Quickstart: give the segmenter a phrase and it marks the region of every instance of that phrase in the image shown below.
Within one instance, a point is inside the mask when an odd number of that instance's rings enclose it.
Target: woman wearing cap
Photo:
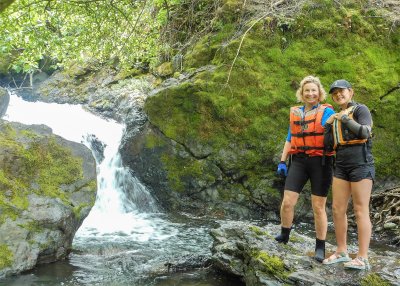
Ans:
[[[354,93],[350,83],[345,80],[337,80],[331,85],[329,93],[332,94],[333,100],[340,107],[341,111],[331,116],[327,121],[325,127],[325,145],[336,151],[336,161],[332,186],[333,200],[332,205],[337,247],[336,252],[322,262],[325,264],[331,264],[341,262],[346,262],[343,267],[352,269],[369,270],[368,255],[368,251],[371,235],[371,223],[369,215],[369,204],[375,172],[374,161],[371,151],[372,144],[371,139],[371,134],[372,118],[369,109],[364,105],[356,103],[352,100]],[[358,233],[358,240],[359,248],[356,259],[350,260],[347,251],[347,218],[346,214],[350,198],[352,198]]]
[[[281,220],[281,234],[275,237],[276,241],[286,244],[288,242],[294,216],[294,208],[298,200],[300,194],[307,181],[310,180],[311,184],[311,199],[314,216],[316,236],[315,259],[320,262],[325,258],[325,242],[327,230],[326,199],[332,180],[332,157],[333,153],[326,154],[324,150],[324,125],[327,119],[334,114],[332,106],[328,104],[320,104],[326,97],[326,93],[319,79],[313,76],[307,76],[301,82],[296,94],[297,99],[305,105],[292,107],[290,110],[290,125],[288,134],[281,157],[281,161],[278,166],[278,174],[286,176],[284,195],[280,210]],[[290,153],[291,157],[291,164],[288,172],[286,162]]]

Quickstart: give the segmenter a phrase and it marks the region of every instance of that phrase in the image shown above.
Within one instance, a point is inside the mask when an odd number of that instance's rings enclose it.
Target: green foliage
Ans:
[[[2,269],[11,266],[13,261],[13,253],[9,250],[8,246],[4,244],[0,244],[0,269]]]
[[[84,0],[76,1],[48,1],[16,0],[13,4],[0,14],[0,58],[8,57],[12,59],[10,63],[12,69],[18,72],[31,72],[39,68],[39,62],[45,58],[60,65],[67,66],[72,62],[94,59],[105,62],[112,58],[118,58],[122,65],[131,66],[136,62],[155,62],[162,46],[158,42],[159,32],[166,19],[166,11],[172,5],[177,5],[180,1],[176,0],[158,1],[114,1],[88,1]]]

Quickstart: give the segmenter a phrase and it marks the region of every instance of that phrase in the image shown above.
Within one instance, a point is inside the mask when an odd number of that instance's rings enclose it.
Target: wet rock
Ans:
[[[262,285],[343,285],[370,285],[370,280],[385,282],[389,285],[399,285],[400,278],[399,271],[400,254],[388,251],[378,252],[369,251],[369,261],[372,267],[371,272],[344,270],[342,263],[326,266],[317,262],[312,258],[315,240],[293,230],[288,245],[278,244],[273,238],[279,231],[279,226],[273,225],[268,225],[261,227],[244,222],[223,222],[220,227],[211,231],[214,242],[212,248],[212,257],[213,265],[224,272],[238,276],[247,285],[255,286]],[[355,245],[349,245],[349,253],[355,253],[357,249]],[[327,243],[327,252],[333,253],[335,247]]]
[[[87,142],[88,146],[89,145],[96,160],[97,164],[100,164],[104,159],[104,150],[106,146],[106,144],[99,140],[96,135],[92,134],[86,134],[88,135],[84,138],[82,143]]]
[[[89,149],[82,144],[69,141],[52,134],[51,129],[44,125],[25,125],[0,121],[0,135],[3,140],[0,144],[0,171],[1,177],[0,192],[7,195],[0,197],[0,277],[19,273],[33,268],[38,264],[47,263],[66,258],[71,250],[73,237],[94,204],[96,196],[96,166],[95,161]]]
[[[169,261],[164,264],[166,268],[166,273],[184,272],[205,267],[208,267],[210,264],[210,257],[206,255],[186,255],[174,260]]]
[[[10,97],[6,89],[0,87],[0,118],[4,116],[6,113],[10,99]]]
[[[387,223],[385,224],[384,225],[384,229],[394,229],[398,226],[397,225],[396,223]]]

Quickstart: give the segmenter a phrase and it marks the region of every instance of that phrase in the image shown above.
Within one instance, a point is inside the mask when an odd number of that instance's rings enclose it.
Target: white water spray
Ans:
[[[90,147],[90,143],[85,140],[92,133],[106,146],[104,150],[104,159],[98,166],[97,173],[98,189],[96,203],[76,234],[75,238],[82,239],[101,236],[113,241],[120,240],[127,240],[145,241],[149,239],[163,239],[176,233],[173,229],[160,231],[159,225],[166,223],[156,218],[149,219],[149,214],[157,212],[157,207],[148,191],[135,177],[131,175],[129,169],[123,167],[118,150],[124,127],[113,120],[105,120],[86,111],[80,105],[58,104],[54,103],[30,102],[25,101],[11,93],[9,106],[3,119],[28,124],[44,124],[50,127],[54,133],[70,141],[81,142]]]

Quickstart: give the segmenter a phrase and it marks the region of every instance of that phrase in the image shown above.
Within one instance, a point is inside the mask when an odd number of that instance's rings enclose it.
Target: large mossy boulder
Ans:
[[[34,125],[28,126],[17,123],[11,123],[4,121],[0,121],[0,277],[17,273],[31,269],[38,264],[52,262],[66,257],[70,251],[74,235],[94,204],[97,189],[95,161],[90,150],[82,144],[69,141],[52,134],[51,129],[43,125]]]
[[[280,197],[276,187],[281,185],[280,179],[275,177],[275,171],[288,130],[289,107],[296,104],[295,92],[302,78],[310,74],[318,76],[326,88],[336,79],[344,78],[352,82],[355,90],[355,100],[367,105],[372,110],[374,125],[374,151],[377,173],[375,188],[382,189],[399,185],[400,149],[399,139],[400,117],[399,109],[400,55],[398,51],[400,43],[400,29],[392,11],[398,11],[400,4],[381,5],[368,1],[279,1],[272,6],[258,1],[222,1],[212,18],[207,20],[210,26],[206,33],[196,35],[197,41],[187,49],[183,57],[183,68],[175,84],[160,89],[147,98],[144,108],[151,124],[137,137],[125,138],[123,147],[125,163],[135,169],[140,162],[142,170],[156,169],[158,175],[152,179],[151,172],[138,172],[138,176],[154,189],[161,187],[157,192],[161,201],[166,197],[180,197],[182,203],[175,203],[174,208],[185,209],[189,200],[198,203],[199,198],[214,212],[249,215],[252,211],[236,211],[226,205],[242,205],[245,200],[253,211],[278,210]],[[132,146],[143,146],[129,157]],[[159,158],[157,165],[149,156]],[[148,143],[140,145],[137,140]],[[210,9],[205,3],[204,9]]]

